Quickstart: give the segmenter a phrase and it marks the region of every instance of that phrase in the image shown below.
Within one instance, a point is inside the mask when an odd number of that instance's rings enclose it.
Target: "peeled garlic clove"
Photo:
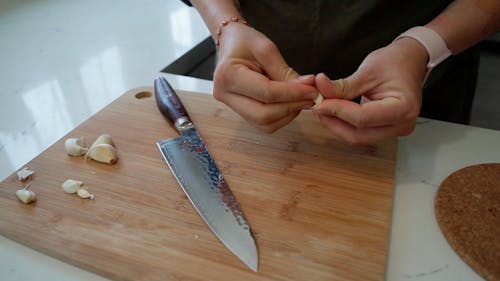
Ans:
[[[79,188],[77,191],[78,196],[82,198],[89,199],[93,199],[94,197],[94,195],[89,192],[88,191],[86,188]]]
[[[16,191],[16,195],[20,201],[21,201],[26,204],[36,201],[36,194],[32,191],[24,189],[21,189]]]
[[[83,183],[83,182],[77,180],[69,179],[68,178],[62,185],[63,190],[68,193],[76,193],[80,188]]]
[[[33,173],[34,175],[34,171],[30,170],[28,167],[24,167],[24,168],[18,171],[17,174],[18,180],[23,181],[30,177]]]
[[[110,164],[114,164],[118,159],[117,151],[116,150],[112,145],[108,144],[99,144],[94,146],[92,146],[89,150],[86,156],[87,157],[99,162]]]
[[[68,138],[65,142],[65,149],[68,155],[73,156],[81,156],[86,154],[88,150],[88,149],[83,146],[85,146],[84,141],[82,138]]]

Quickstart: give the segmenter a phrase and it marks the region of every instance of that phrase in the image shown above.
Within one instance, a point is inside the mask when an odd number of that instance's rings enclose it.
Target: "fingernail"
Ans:
[[[323,76],[327,79],[330,80],[330,78],[324,73],[322,72],[320,73],[316,76],[321,76],[319,77]]]
[[[297,80],[301,81],[310,79],[315,76],[313,75],[315,74],[308,74],[306,75],[302,75],[296,78]]]

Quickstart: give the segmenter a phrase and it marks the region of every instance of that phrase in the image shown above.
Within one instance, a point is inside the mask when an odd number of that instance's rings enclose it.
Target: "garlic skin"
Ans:
[[[86,188],[82,187],[83,188],[79,188],[77,192],[78,196],[85,199],[94,199],[94,195],[89,192]]]
[[[34,175],[34,171],[30,170],[28,167],[24,167],[24,168],[18,171],[17,173],[17,177],[19,181],[24,181],[29,178],[33,173]]]
[[[21,201],[26,204],[32,203],[32,202],[36,201],[36,195],[33,191],[25,189],[21,189],[16,191],[16,195],[20,201]]]
[[[77,193],[77,192],[81,187],[83,183],[83,182],[77,180],[69,179],[62,184],[62,186],[63,190],[67,193]]]
[[[117,151],[114,146],[111,136],[108,134],[104,134],[99,136],[96,140],[91,146],[86,155],[86,157],[94,160],[100,162],[108,164],[115,164],[118,159]]]
[[[85,147],[85,144],[83,138],[68,138],[65,142],[65,149],[68,155],[73,156],[81,156],[85,155],[88,151],[89,150]]]
[[[95,145],[102,144],[108,144],[114,146],[111,135],[107,134],[101,134],[94,142],[91,147]]]

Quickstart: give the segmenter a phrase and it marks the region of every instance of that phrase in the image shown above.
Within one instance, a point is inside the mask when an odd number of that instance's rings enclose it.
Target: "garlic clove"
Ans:
[[[81,156],[86,154],[88,150],[88,149],[83,146],[85,146],[83,138],[68,138],[65,142],[65,149],[68,155],[73,156]]]
[[[78,196],[82,198],[86,198],[93,199],[94,195],[89,192],[86,187],[82,186],[84,182],[78,180],[68,179],[62,185],[63,190],[68,193],[77,193]]]
[[[114,146],[111,135],[107,134],[102,134],[95,140],[91,147],[96,145],[103,144],[108,144]]]
[[[109,164],[114,164],[118,160],[118,156],[111,137],[109,134],[102,134],[97,138],[91,146],[86,155],[86,157],[90,158],[96,161]]]
[[[117,151],[116,150],[112,145],[108,144],[99,144],[94,146],[92,146],[89,150],[86,156],[87,157],[96,161],[109,164],[114,164],[118,159]]]
[[[78,196],[85,199],[93,199],[94,197],[94,195],[89,192],[86,188],[82,187],[83,188],[79,188],[77,192]]]
[[[33,174],[34,174],[34,171],[30,170],[28,167],[24,167],[24,168],[18,171],[17,174],[18,180],[23,181],[27,179]]]
[[[69,179],[62,184],[62,186],[63,190],[68,193],[75,193],[79,190],[83,183],[83,182],[77,180]]]
[[[321,103],[324,99],[324,97],[320,94],[322,93],[318,93],[318,95],[314,102],[315,105],[317,105]]]
[[[26,204],[36,201],[36,195],[33,191],[24,189],[21,189],[16,191],[16,195],[20,201],[21,201]]]

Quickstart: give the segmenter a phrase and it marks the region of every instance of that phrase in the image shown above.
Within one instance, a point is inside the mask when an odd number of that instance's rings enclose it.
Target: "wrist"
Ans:
[[[398,51],[405,60],[409,65],[414,66],[411,68],[414,72],[416,76],[417,74],[424,82],[424,78],[426,75],[428,62],[429,60],[429,55],[425,47],[419,42],[413,38],[409,37],[402,37],[390,44],[397,48]]]
[[[214,41],[217,39],[217,31],[223,21],[234,17],[242,18],[238,5],[238,1],[230,0],[221,0],[217,1],[211,0],[207,1],[197,0],[191,0],[192,5],[197,9],[199,13],[202,17]]]
[[[222,20],[217,30],[216,31],[215,38],[215,42],[216,48],[219,48],[220,44],[220,40],[222,35],[223,30],[231,24],[242,24],[248,26],[248,24],[246,20],[242,18],[238,17],[233,17],[226,19]]]
[[[397,37],[394,42],[402,41],[400,40],[407,38],[412,39],[417,42],[426,50],[427,56],[426,75],[424,81],[424,83],[428,75],[432,70],[435,67],[450,56],[451,52],[448,48],[445,42],[439,33],[430,28],[421,26],[417,26],[409,29]]]

